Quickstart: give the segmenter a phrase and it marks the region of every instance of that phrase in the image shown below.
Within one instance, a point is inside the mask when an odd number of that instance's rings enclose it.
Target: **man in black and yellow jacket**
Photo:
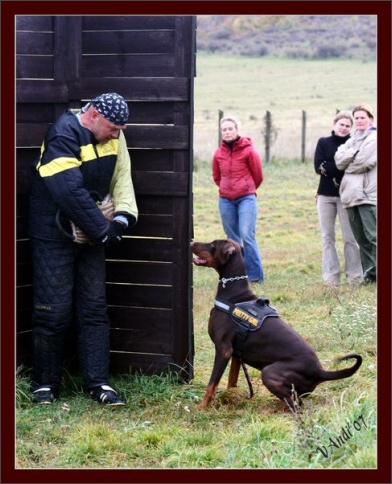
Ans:
[[[125,229],[137,223],[138,212],[131,175],[131,163],[123,132],[129,115],[127,103],[123,97],[115,93],[105,93],[96,97],[78,112],[67,110],[50,128],[45,136],[40,155],[34,164],[30,204],[30,221],[29,226],[32,243],[34,274],[33,339],[32,389],[36,402],[49,405],[58,394],[66,339],[74,317],[77,324],[79,358],[85,390],[98,402],[113,405],[121,405],[126,403],[108,383],[109,360],[109,324],[105,294],[105,246],[112,246],[120,242]],[[99,204],[109,197],[113,208],[110,216],[106,216]]]

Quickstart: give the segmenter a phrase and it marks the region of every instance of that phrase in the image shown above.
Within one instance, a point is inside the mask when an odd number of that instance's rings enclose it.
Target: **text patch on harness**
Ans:
[[[233,316],[242,320],[249,323],[251,325],[255,327],[258,326],[259,320],[255,317],[252,316],[248,313],[244,311],[237,307],[235,307],[232,312],[232,316]]]
[[[233,344],[233,355],[238,357],[242,356],[243,345],[249,331],[254,331],[260,328],[267,317],[279,317],[278,313],[274,307],[270,306],[268,298],[260,298],[256,300],[242,302],[234,304],[231,304],[217,298],[215,301],[215,308],[223,311],[229,314],[236,325],[235,338]]]

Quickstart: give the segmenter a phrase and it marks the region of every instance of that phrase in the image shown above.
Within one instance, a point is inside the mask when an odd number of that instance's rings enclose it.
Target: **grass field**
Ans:
[[[61,398],[52,407],[41,407],[30,404],[27,378],[21,377],[18,382],[16,421],[17,468],[205,468],[267,468],[280,469],[303,468],[373,468],[377,466],[376,443],[377,404],[376,399],[377,352],[376,345],[376,290],[374,286],[352,287],[344,283],[338,288],[327,288],[322,285],[320,271],[321,249],[314,195],[317,179],[309,165],[288,161],[281,161],[267,165],[259,199],[258,240],[262,254],[266,278],[259,295],[268,297],[283,317],[316,348],[323,365],[333,370],[335,357],[353,351],[363,354],[364,362],[358,373],[348,380],[324,383],[305,402],[303,412],[298,415],[271,412],[279,408],[278,402],[262,385],[257,371],[249,369],[256,393],[252,400],[246,400],[247,386],[242,374],[238,390],[225,391],[227,373],[223,378],[216,402],[207,411],[196,411],[195,406],[202,397],[209,378],[213,359],[213,346],[207,334],[208,313],[214,298],[217,276],[212,269],[194,267],[194,323],[195,339],[194,380],[190,384],[180,385],[170,377],[120,376],[113,378],[112,383],[127,398],[128,406],[121,408],[103,408],[82,394],[80,379],[65,375]],[[199,163],[195,176],[195,240],[208,240],[223,236],[216,206],[216,192],[210,182],[209,165]],[[330,438],[337,440],[346,426],[353,432],[349,440],[337,448],[330,446]]]
[[[246,399],[247,385],[241,373],[238,389],[226,391],[227,373],[223,377],[216,401],[206,411],[197,411],[195,407],[204,394],[212,366],[214,349],[207,333],[208,314],[213,303],[218,275],[211,269],[194,267],[194,325],[195,341],[194,380],[188,384],[179,384],[172,376],[113,376],[112,383],[128,401],[126,407],[106,408],[92,401],[83,394],[79,376],[65,374],[60,399],[48,408],[31,404],[27,378],[22,371],[17,380],[16,433],[16,468],[99,469],[373,469],[377,467],[377,352],[376,339],[377,317],[377,288],[373,286],[351,287],[345,281],[337,288],[324,287],[321,278],[321,243],[314,197],[318,180],[311,163],[301,163],[293,157],[282,158],[264,165],[265,179],[259,191],[257,237],[264,264],[265,282],[259,289],[259,296],[268,297],[284,319],[306,338],[315,348],[323,365],[334,370],[334,358],[355,350],[362,355],[365,361],[359,371],[350,379],[324,383],[305,401],[303,411],[296,415],[279,411],[279,402],[263,387],[257,371],[249,369],[255,391],[253,399]],[[217,99],[219,87],[212,84],[206,100],[207,86],[197,82],[196,93],[194,199],[194,240],[209,241],[223,236],[217,205],[217,190],[211,180],[210,155],[200,133],[205,124],[202,110],[241,105],[242,95],[228,94],[233,101],[222,106],[224,93]],[[318,122],[329,117],[328,106],[334,111],[337,102],[335,98],[313,107]],[[207,57],[199,62],[201,79],[212,69],[212,59]],[[240,111],[239,116],[265,109],[264,105],[248,102],[248,111]],[[283,73],[295,67],[279,61]],[[286,122],[293,115],[290,111],[279,113]],[[365,90],[348,101],[351,105],[365,94]],[[328,131],[328,125],[319,127],[319,137]],[[338,251],[342,254],[341,236],[338,229]],[[227,63],[227,59],[216,58],[216,66]],[[207,132],[211,141],[211,128]]]
[[[218,142],[218,111],[237,116],[241,123],[241,133],[252,137],[256,147],[263,157],[265,150],[263,135],[265,111],[270,111],[277,136],[271,150],[271,156],[278,158],[300,159],[301,153],[301,135],[302,111],[306,112],[306,136],[305,155],[311,160],[318,137],[330,134],[331,123],[337,109],[342,110],[349,109],[360,102],[366,102],[376,109],[377,79],[376,61],[369,61],[332,59],[315,61],[294,59],[284,59],[264,57],[227,57],[220,55],[202,53],[198,53],[195,83],[195,114],[194,137],[195,156],[202,159],[209,159]]]

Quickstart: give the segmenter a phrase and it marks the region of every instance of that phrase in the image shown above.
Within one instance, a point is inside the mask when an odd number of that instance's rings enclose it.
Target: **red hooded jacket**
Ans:
[[[257,189],[263,181],[263,175],[261,159],[254,147],[251,139],[247,137],[239,137],[231,146],[223,141],[218,149],[214,153],[212,164],[212,173],[214,181],[219,186],[219,196],[233,200],[246,195],[255,194]]]

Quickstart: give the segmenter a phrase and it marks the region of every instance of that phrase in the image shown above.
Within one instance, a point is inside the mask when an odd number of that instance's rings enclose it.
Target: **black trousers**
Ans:
[[[58,242],[32,239],[34,278],[33,345],[32,385],[33,390],[43,386],[49,386],[55,391],[59,389],[66,341],[73,324],[76,323],[79,359],[85,390],[104,384],[108,384],[109,360],[109,327],[105,291],[105,254],[103,246],[94,246],[87,244],[78,244],[71,241]]]

